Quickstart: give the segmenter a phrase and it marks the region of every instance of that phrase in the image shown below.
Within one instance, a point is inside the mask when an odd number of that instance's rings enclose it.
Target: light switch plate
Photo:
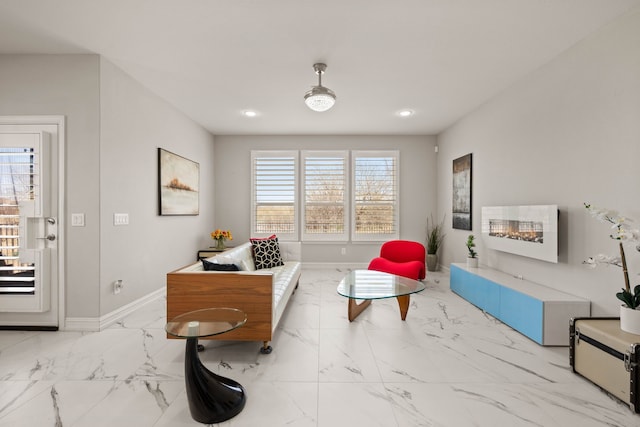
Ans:
[[[72,213],[71,216],[71,226],[76,227],[84,227],[85,225],[85,217],[84,213]]]
[[[119,225],[128,225],[129,223],[129,217],[128,213],[114,213],[114,225],[118,226]]]

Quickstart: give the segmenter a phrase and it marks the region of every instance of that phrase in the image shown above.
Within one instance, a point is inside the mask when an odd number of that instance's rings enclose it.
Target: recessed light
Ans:
[[[243,110],[243,115],[247,117],[255,117],[259,114],[255,111],[251,110],[245,110],[244,112]]]
[[[413,115],[414,113],[414,111],[407,109],[403,110],[401,110],[397,112],[397,115],[401,117],[408,117]]]

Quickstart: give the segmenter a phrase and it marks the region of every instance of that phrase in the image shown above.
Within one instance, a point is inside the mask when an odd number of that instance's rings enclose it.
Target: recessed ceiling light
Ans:
[[[259,114],[255,111],[251,110],[245,110],[244,112],[243,110],[243,115],[247,117],[255,117]]]
[[[401,117],[408,117],[413,115],[414,113],[414,111],[408,109],[404,109],[397,112],[397,115]]]

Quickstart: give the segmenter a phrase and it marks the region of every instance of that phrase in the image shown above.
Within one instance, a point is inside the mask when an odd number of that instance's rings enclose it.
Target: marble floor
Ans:
[[[401,321],[396,300],[377,300],[351,324],[347,319],[347,300],[336,294],[336,286],[347,271],[335,269],[304,269],[298,291],[293,296],[274,339],[271,355],[259,355],[260,343],[204,342],[206,349],[200,356],[208,369],[241,382],[248,392],[247,406],[240,415],[220,425],[237,426],[319,426],[327,427],[392,426],[530,426],[640,426],[640,417],[624,405],[570,371],[567,348],[543,348],[489,316],[450,292],[447,273],[429,273],[426,290],[412,298],[406,322]],[[165,301],[159,298],[117,324],[99,333],[59,332],[0,332],[0,426],[92,426],[172,427],[200,425],[190,418],[183,379],[184,341],[166,339],[163,329],[165,322]]]

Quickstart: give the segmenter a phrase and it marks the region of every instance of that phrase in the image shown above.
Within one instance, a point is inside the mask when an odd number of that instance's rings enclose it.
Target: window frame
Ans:
[[[285,241],[302,241],[312,243],[360,243],[381,242],[400,238],[400,150],[251,150],[251,236],[258,237],[265,237],[276,233],[279,239]],[[306,207],[306,159],[314,157],[342,157],[345,161],[345,180],[344,201],[345,216],[343,220],[345,224],[345,233],[306,233],[305,217]],[[356,200],[357,172],[356,166],[359,159],[368,157],[390,158],[394,161],[393,182],[392,186],[394,197],[392,202],[393,212],[393,230],[388,233],[358,233],[356,227],[356,212],[358,205]],[[291,182],[293,189],[293,214],[292,233],[274,231],[257,232],[257,174],[256,160],[270,158],[289,158],[293,160],[293,178]]]
[[[300,185],[301,193],[300,198],[301,220],[300,229],[302,241],[313,242],[348,242],[350,233],[350,206],[351,202],[350,195],[350,171],[349,150],[302,150],[300,164]],[[343,198],[342,202],[343,216],[343,233],[308,233],[306,221],[308,180],[307,160],[314,158],[330,158],[341,159],[343,163]],[[333,206],[340,206],[336,202]],[[332,204],[328,201],[327,204]]]
[[[350,236],[352,242],[375,242],[393,240],[399,238],[399,225],[400,196],[399,191],[400,169],[400,157],[399,150],[351,150],[351,181],[352,195],[350,201],[351,205],[350,212],[351,217]],[[357,232],[356,223],[356,211],[358,204],[356,200],[357,194],[357,161],[361,158],[371,158],[373,157],[392,158],[394,162],[393,181],[394,202],[392,202],[393,210],[393,230],[389,233],[369,233],[365,234]]]
[[[266,237],[276,233],[279,240],[286,241],[294,241],[298,240],[299,232],[299,171],[299,150],[251,150],[251,157],[251,233],[251,237]],[[274,232],[270,231],[264,232],[259,232],[257,228],[258,224],[257,217],[257,213],[258,203],[257,198],[258,188],[256,179],[258,178],[257,173],[256,161],[260,159],[277,159],[275,158],[289,159],[293,159],[293,232]]]

